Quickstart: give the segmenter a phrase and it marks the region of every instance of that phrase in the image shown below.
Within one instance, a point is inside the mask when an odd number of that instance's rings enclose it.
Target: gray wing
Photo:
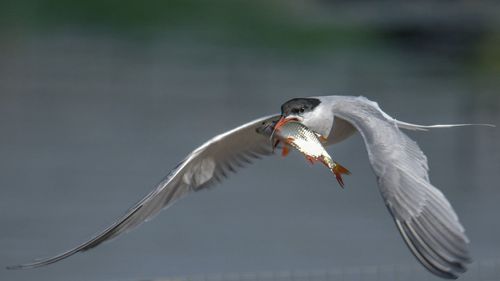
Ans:
[[[470,262],[468,250],[468,241],[463,228],[449,202],[439,190],[430,183],[428,172],[428,166],[426,157],[416,143],[398,129],[398,124],[380,109],[377,104],[364,98],[340,98],[333,106],[334,114],[352,124],[362,135],[367,149],[371,165],[377,177],[379,187],[384,201],[408,247],[420,262],[429,270],[440,277],[453,279],[457,278],[458,274],[466,271],[465,265]]]
[[[51,264],[66,258],[76,253],[88,250],[123,233],[128,231],[145,221],[149,220],[161,210],[170,206],[179,199],[192,192],[206,188],[223,179],[231,172],[235,172],[239,168],[251,163],[251,160],[271,153],[271,144],[268,137],[256,132],[263,122],[280,119],[278,114],[261,118],[248,123],[213,138],[192,152],[150,193],[129,210],[119,219],[103,231],[88,241],[74,248],[53,257],[26,264],[9,267],[9,269],[16,269],[33,268]]]

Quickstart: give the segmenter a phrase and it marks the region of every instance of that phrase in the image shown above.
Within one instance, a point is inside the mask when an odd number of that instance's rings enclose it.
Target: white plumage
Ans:
[[[357,131],[362,135],[383,199],[405,241],[412,252],[423,265],[433,273],[444,278],[457,278],[458,274],[465,271],[465,265],[470,262],[469,252],[467,247],[468,241],[463,228],[450,204],[439,190],[429,182],[427,159],[416,143],[398,129],[424,130],[428,128],[462,126],[469,124],[424,126],[398,121],[382,111],[377,104],[362,97],[336,96],[327,96],[304,99],[294,99],[282,105],[282,115],[294,117],[316,132],[328,137],[328,145],[342,141]],[[32,263],[10,267],[14,269],[39,267],[56,262],[79,252],[88,250],[125,232],[152,218],[161,210],[170,206],[179,199],[192,192],[206,188],[223,179],[230,173],[262,156],[271,154],[272,146],[269,138],[257,132],[262,124],[278,120],[281,115],[273,115],[257,119],[213,138],[192,152],[150,193],[131,208],[113,224],[94,237],[72,249],[53,257],[36,261]]]

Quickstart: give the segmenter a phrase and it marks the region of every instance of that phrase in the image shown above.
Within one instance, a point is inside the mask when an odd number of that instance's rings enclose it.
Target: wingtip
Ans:
[[[20,264],[22,265],[16,265],[6,266],[5,268],[8,270],[19,270],[23,269],[30,268],[28,265],[24,265]]]
[[[36,259],[31,262],[22,264],[6,266],[5,268],[8,270],[17,270],[32,269],[42,267],[46,265],[50,264],[58,260],[46,259]]]

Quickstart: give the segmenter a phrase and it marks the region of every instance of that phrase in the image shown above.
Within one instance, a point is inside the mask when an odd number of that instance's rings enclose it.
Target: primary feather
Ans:
[[[471,262],[468,249],[468,240],[455,212],[448,201],[441,192],[429,182],[427,158],[415,142],[398,129],[398,126],[410,128],[409,122],[404,126],[396,122],[381,110],[377,104],[361,97],[333,97],[329,100],[334,115],[352,124],[361,134],[365,143],[371,165],[376,176],[380,192],[389,211],[393,217],[397,227],[409,248],[421,263],[429,270],[440,277],[453,279],[466,270],[466,264]]]
[[[207,188],[227,177],[230,172],[235,172],[238,168],[250,163],[253,159],[272,153],[269,138],[256,132],[257,128],[264,122],[268,122],[279,118],[278,114],[257,119],[213,138],[192,152],[181,162],[176,166],[164,180],[159,183],[155,189],[141,200],[114,223],[89,240],[71,249],[53,257],[39,260],[31,263],[8,267],[10,269],[18,269],[33,268],[51,264],[66,258],[76,253],[92,249],[100,244],[132,229],[140,224],[153,218],[158,212],[168,207],[181,198],[192,192]]]

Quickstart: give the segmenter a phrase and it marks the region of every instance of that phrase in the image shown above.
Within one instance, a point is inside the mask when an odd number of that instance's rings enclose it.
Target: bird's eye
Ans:
[[[291,113],[296,114],[301,114],[305,112],[305,107],[300,107],[302,108],[293,108],[291,111]]]

